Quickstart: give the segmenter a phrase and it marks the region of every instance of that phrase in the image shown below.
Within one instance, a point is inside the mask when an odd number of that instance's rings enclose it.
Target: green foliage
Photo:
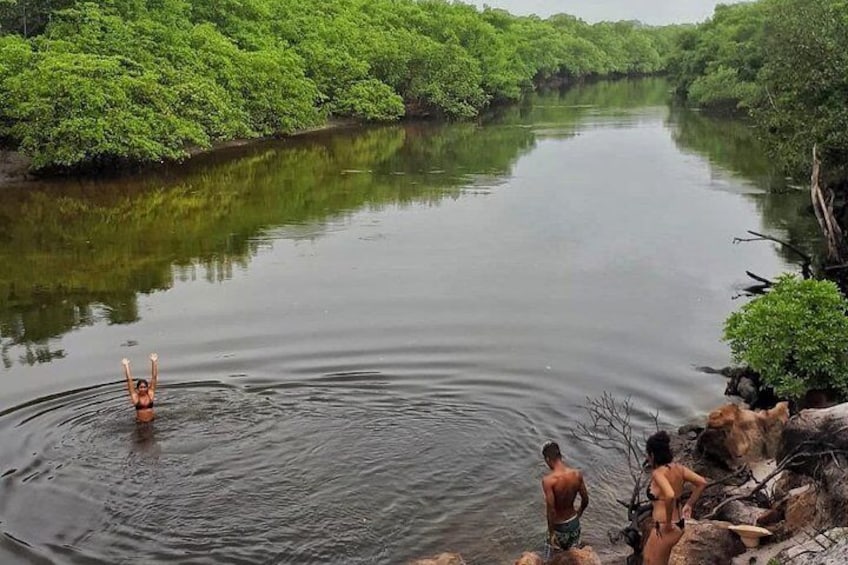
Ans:
[[[349,116],[368,121],[389,121],[399,119],[404,113],[404,106],[403,99],[389,86],[375,79],[369,79],[352,84],[349,88],[339,94],[334,101],[332,108],[334,113]]]
[[[821,152],[824,169],[832,178],[848,179],[848,69],[848,0],[773,0],[767,23],[765,49],[768,55],[760,74],[760,80],[769,97],[755,108],[754,116],[774,140],[775,152],[787,160],[792,169],[806,172],[810,162],[810,150],[813,143],[817,143]]]
[[[710,72],[695,79],[689,87],[689,97],[691,101],[703,107],[733,107],[738,108],[743,107],[751,100],[755,98],[759,87],[754,83],[740,80],[737,69],[723,66],[719,66]]]
[[[171,113],[173,96],[158,83],[154,74],[117,57],[63,53],[43,58],[31,68],[7,80],[8,97],[16,102],[7,110],[9,118],[15,121],[10,133],[21,140],[21,149],[31,156],[35,167],[57,166],[71,167],[86,163],[98,164],[120,158],[135,161],[153,161],[165,158],[176,159],[182,157],[188,144],[205,144],[204,132],[195,124]]]
[[[842,296],[834,283],[827,281],[801,280],[791,275],[783,275],[769,293],[753,300],[731,315],[726,322],[724,339],[729,342],[735,360],[746,364],[759,373],[778,394],[791,398],[799,398],[809,390],[833,388],[848,395],[848,301]]]
[[[0,36],[0,136],[29,154],[38,168],[80,167],[115,161],[155,161],[185,157],[192,148],[234,138],[282,135],[317,123],[331,115],[386,122],[404,117],[474,118],[492,102],[515,101],[535,85],[551,79],[575,79],[594,75],[654,73],[663,70],[673,43],[674,28],[651,28],[630,22],[590,24],[563,14],[546,20],[439,0],[219,0],[0,0],[0,34],[21,34]]]
[[[819,147],[825,171],[831,182],[848,178],[848,16],[848,0],[760,0],[756,2],[718,6],[712,19],[679,35],[675,51],[668,63],[669,72],[675,81],[679,92],[696,104],[705,107],[737,107],[748,111],[768,143],[772,156],[784,164],[786,171],[799,177],[808,175],[811,160],[809,154],[814,143]]]

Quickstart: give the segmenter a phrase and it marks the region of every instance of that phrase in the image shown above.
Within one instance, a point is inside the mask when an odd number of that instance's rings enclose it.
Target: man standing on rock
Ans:
[[[580,520],[589,503],[589,499],[582,473],[567,466],[563,461],[561,452],[557,443],[550,441],[543,446],[542,453],[546,463],[552,471],[541,480],[545,499],[548,530],[548,548],[567,550],[578,545],[581,532]],[[574,502],[579,493],[581,501],[579,510],[574,510]]]

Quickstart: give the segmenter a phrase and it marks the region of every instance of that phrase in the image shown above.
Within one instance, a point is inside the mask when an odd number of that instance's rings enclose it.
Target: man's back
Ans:
[[[583,484],[582,474],[576,470],[568,468],[555,470],[543,478],[543,488],[552,494],[553,512],[553,517],[556,522],[564,522],[570,519],[577,514],[574,504],[577,495],[580,491]]]
[[[578,544],[581,532],[580,519],[587,507],[589,502],[588,495],[582,473],[565,465],[558,445],[554,442],[549,442],[543,445],[542,454],[551,472],[541,480],[545,497],[547,522],[549,539],[548,547],[566,550]],[[580,494],[581,502],[579,510],[573,509],[576,495]]]

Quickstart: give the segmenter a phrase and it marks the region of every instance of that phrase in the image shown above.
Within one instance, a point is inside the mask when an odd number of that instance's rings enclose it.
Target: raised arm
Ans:
[[[683,508],[683,517],[687,519],[691,517],[695,505],[707,485],[707,480],[693,471],[686,467],[683,467],[683,477],[685,481],[694,485],[693,491]]]
[[[130,396],[132,404],[138,404],[138,396],[135,389],[131,373],[129,360],[125,357],[122,361],[122,364],[126,380],[128,392]]]
[[[151,379],[149,391],[151,398],[153,398],[157,384],[158,376],[158,356],[155,352],[150,355],[151,367]]]
[[[580,477],[580,482],[579,493],[581,498],[581,502],[580,507],[578,511],[578,517],[582,517],[582,516],[589,504],[589,497],[583,476],[581,472]]]

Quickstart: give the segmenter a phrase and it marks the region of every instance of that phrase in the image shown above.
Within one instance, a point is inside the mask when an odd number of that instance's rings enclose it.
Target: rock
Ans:
[[[817,490],[811,484],[791,491],[789,492],[784,514],[785,518],[784,531],[791,535],[800,532],[802,529],[811,527],[816,521],[818,495]]]
[[[732,454],[728,448],[729,439],[727,430],[714,429],[710,428],[703,431],[697,438],[696,449],[699,458],[710,464],[722,472],[732,471],[737,464],[736,457]],[[716,477],[720,476],[721,472],[715,473],[706,476]]]
[[[848,420],[848,402],[824,409],[811,409],[803,410],[789,421],[784,430],[778,452],[778,458],[783,459],[792,453],[802,444],[814,445],[828,444],[837,449],[848,450],[848,428],[845,424]],[[793,464],[792,469],[803,474],[811,475],[819,463],[819,457]]]
[[[774,486],[773,499],[780,500],[788,497],[790,492],[801,487],[813,484],[813,480],[808,476],[792,472],[784,469],[778,476]]]
[[[720,449],[724,449],[725,457],[711,457],[702,451],[702,439],[705,434],[709,435],[709,429],[692,439],[692,430],[683,430],[687,433],[676,435],[671,435],[671,448],[674,454],[674,460],[679,463],[688,467],[703,476],[712,479],[724,478],[731,469],[723,462],[732,458],[724,447],[725,443],[723,437],[717,443]]]
[[[548,563],[548,565],[601,565],[601,559],[590,546],[585,546],[581,548],[575,548],[562,552],[557,552]]]
[[[821,471],[821,485],[825,493],[824,500],[824,504],[826,508],[833,525],[844,525],[848,524],[848,475],[844,469],[844,457],[841,465],[836,465],[831,462]]]
[[[848,451],[848,402],[826,409],[813,409],[803,410],[790,420],[783,434],[779,456],[783,458],[795,455],[791,467],[791,471],[817,479],[824,500],[823,504],[834,526],[848,524],[848,477],[845,472],[846,457],[844,453],[833,455],[833,451]],[[804,451],[812,452],[807,456],[802,456]]]
[[[730,467],[735,467],[739,462],[774,458],[779,449],[784,428],[789,420],[789,407],[787,402],[780,402],[773,409],[756,411],[746,409],[734,404],[729,404],[712,411],[708,417],[707,426],[708,430],[719,430],[725,433],[723,437],[725,445],[733,460],[728,462]]]
[[[718,521],[687,521],[683,536],[678,544],[673,548],[668,565],[724,565],[731,562],[733,557],[744,552],[746,548],[739,537],[727,529],[730,524]]]
[[[801,409],[824,409],[832,407],[837,404],[836,398],[838,398],[838,394],[834,391],[820,390],[810,390],[805,395],[800,404]]]
[[[843,565],[848,562],[848,528],[835,528],[817,536],[813,539],[785,550],[778,555],[777,560],[781,563],[790,562],[794,565]]]
[[[755,524],[760,523],[769,510],[748,504],[739,500],[730,502],[721,508],[715,517],[717,520],[724,521],[734,524]]]
[[[543,559],[536,553],[530,552],[526,552],[519,557],[514,563],[514,565],[544,565]]]
[[[751,409],[768,409],[774,407],[779,401],[772,388],[764,384],[757,373],[746,367],[739,368],[727,367],[719,372],[729,380],[725,392],[725,396],[739,396]]]
[[[410,565],[467,565],[461,555],[454,553],[442,553],[432,558],[422,559],[410,562]]]

